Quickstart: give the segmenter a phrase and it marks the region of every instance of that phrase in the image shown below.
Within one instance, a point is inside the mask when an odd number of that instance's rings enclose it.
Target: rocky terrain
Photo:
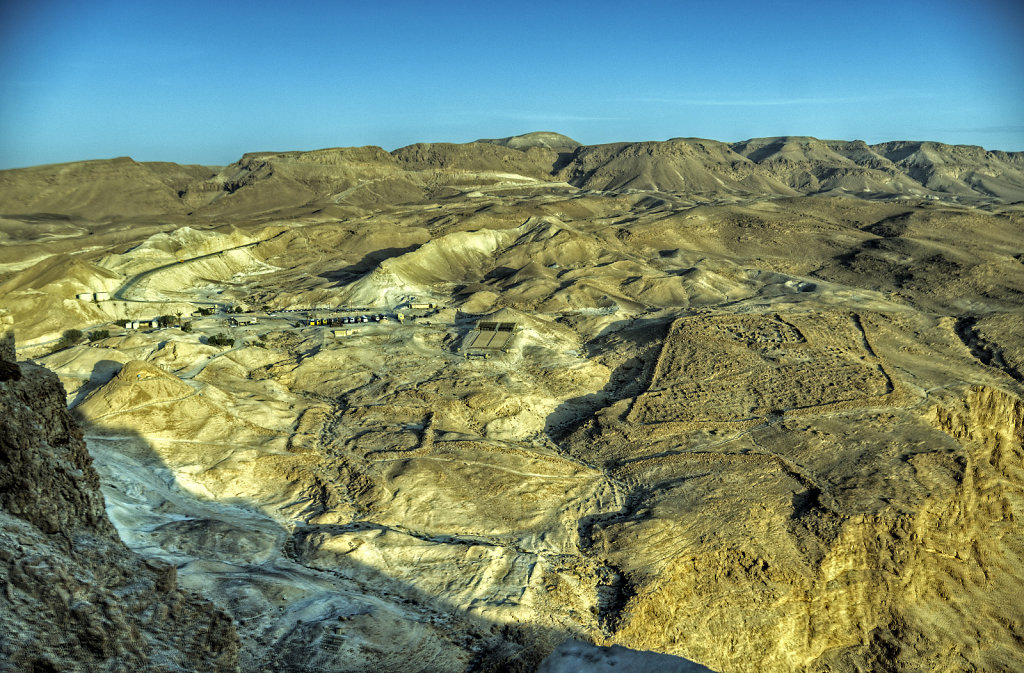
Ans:
[[[107,517],[97,475],[79,429],[65,407],[65,395],[56,377],[43,367],[14,363],[10,349],[0,353],[0,566],[0,671],[59,671],[237,671],[239,641],[230,616],[191,592],[178,589],[176,567],[134,554],[125,547]]]
[[[19,355],[57,373],[82,428],[110,520],[127,547],[232,617],[241,670],[530,671],[567,638],[682,656],[721,672],[1014,671],[1024,667],[1020,513],[1024,500],[1024,155],[926,142],[883,143],[770,137],[731,144],[696,139],[586,146],[554,133],[540,133],[473,143],[249,154],[227,168],[149,164],[119,159],[0,172],[0,297],[14,319]]]

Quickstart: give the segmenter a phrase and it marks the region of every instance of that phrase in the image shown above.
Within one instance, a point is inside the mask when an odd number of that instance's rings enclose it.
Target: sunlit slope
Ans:
[[[1021,399],[1012,375],[979,365],[959,338],[953,323],[916,314],[814,313],[689,316],[674,322],[665,336],[646,391],[599,412],[568,441],[573,453],[604,464],[610,475],[635,485],[633,504],[597,520],[586,534],[596,548],[612,549],[612,563],[624,571],[627,588],[620,635],[626,645],[684,654],[721,670],[814,670],[855,663],[875,670],[893,670],[893,656],[906,666],[946,647],[980,670],[1013,670],[1022,659],[1010,635],[1024,618],[1012,597],[1020,591],[1021,536],[1006,515],[1022,507],[1016,486],[1022,475],[1013,458],[1021,453]],[[723,623],[741,624],[726,649],[710,644]],[[928,663],[929,670],[963,670],[946,658]]]
[[[212,170],[199,166],[184,166],[167,163],[139,163],[125,156],[117,159],[86,161],[0,171],[0,212],[6,215],[22,215],[36,213],[70,215],[95,220],[112,217],[135,217],[161,214],[178,215],[187,211],[178,194],[190,184],[212,174]]]
[[[419,203],[466,193],[478,187],[511,189],[534,183],[567,183],[589,190],[640,190],[713,198],[777,194],[847,193],[870,198],[902,196],[1018,201],[1024,198],[1024,160],[1019,152],[987,151],[980,147],[904,141],[868,145],[861,141],[820,140],[809,137],[756,138],[732,144],[692,138],[586,146],[555,133],[535,133],[500,139],[487,139],[469,143],[419,143],[388,152],[378,147],[251,153],[221,169],[160,163],[140,163],[124,158],[0,171],[0,215],[13,218],[74,216],[92,220],[159,215],[201,218],[246,217],[317,212],[355,213],[398,203]]]
[[[580,143],[567,136],[553,132],[532,132],[521,135],[497,139],[480,139],[474,142],[481,143],[489,143],[509,147],[514,149],[543,148],[554,150],[562,153],[571,152],[580,146]]]
[[[583,147],[576,150],[572,160],[562,171],[567,180],[578,187],[601,190],[644,190],[660,192],[677,192],[704,196],[757,193],[790,195],[798,193],[779,181],[764,175],[753,162],[737,154],[726,143],[693,139],[676,139],[664,142],[622,143]]]
[[[57,254],[45,256],[27,268],[11,273],[0,286],[4,306],[15,316],[22,345],[57,340],[65,330],[93,326],[115,328],[114,321],[129,319],[151,320],[161,315],[182,313],[189,316],[196,307],[186,301],[195,295],[182,292],[233,278],[240,274],[260,274],[277,268],[263,262],[254,252],[255,245],[280,234],[280,229],[270,228],[252,237],[237,231],[218,233],[182,227],[170,233],[157,233],[124,252],[88,255]]]

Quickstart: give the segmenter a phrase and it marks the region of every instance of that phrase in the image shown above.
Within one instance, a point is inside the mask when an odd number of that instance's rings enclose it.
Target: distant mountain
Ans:
[[[78,215],[93,219],[116,216],[130,216],[183,213],[186,209],[180,195],[188,186],[214,174],[213,170],[200,166],[184,166],[172,163],[141,163],[125,157],[106,160],[95,160],[0,171],[0,212],[5,214],[46,213]]]
[[[128,157],[0,171],[0,216],[17,220],[41,214],[97,220],[150,216],[176,217],[275,214],[286,216],[291,209],[329,208],[372,209],[391,204],[430,201],[501,182],[565,182],[577,188],[601,191],[656,192],[703,198],[841,193],[870,198],[928,198],[1010,202],[1024,200],[1024,152],[987,151],[981,147],[902,141],[869,145],[861,141],[836,141],[797,136],[752,139],[732,144],[696,138],[676,138],[666,141],[582,145],[560,133],[539,132],[497,139],[483,139],[470,143],[419,143],[388,152],[378,147],[339,148],[308,151],[250,153],[223,169],[162,163],[137,163]]]
[[[730,145],[701,139],[679,138],[663,142],[627,143],[580,147],[562,173],[575,187],[605,190],[627,189],[692,194],[791,194],[842,193],[879,198],[902,196],[987,198],[1008,201],[1024,200],[1024,153],[992,152],[976,146],[953,146],[932,142],[893,142],[870,146],[862,141],[829,141],[806,137],[757,138]]]
[[[870,193],[881,196],[902,194],[921,195],[926,192],[950,195],[991,197],[1011,201],[1024,199],[1024,153],[989,151],[977,146],[947,145],[941,143],[897,141],[869,146],[862,141],[824,141],[806,137],[751,139],[732,146],[735,151],[756,163],[769,174],[804,193],[835,191]]]
[[[452,170],[456,171],[514,173],[537,179],[552,180],[552,168],[558,159],[558,151],[540,144],[525,144],[521,146],[486,141],[462,144],[442,143],[420,143],[397,149],[392,154],[408,170],[418,171],[427,170]]]
[[[573,151],[582,144],[567,136],[553,132],[532,132],[526,134],[497,139],[478,139],[475,143],[486,143],[499,145],[516,149],[523,150],[535,147],[550,149],[561,152]]]
[[[619,143],[580,147],[560,174],[571,184],[581,188],[608,191],[632,190],[700,194],[778,194],[795,195],[799,192],[762,173],[754,162],[732,151],[729,145],[716,141],[693,139],[674,139],[662,142]]]
[[[894,166],[928,188],[937,192],[970,194],[977,193],[1007,200],[1024,200],[1024,152],[985,151],[982,147],[959,145],[952,146],[933,142],[907,142],[897,141],[871,146],[874,150],[892,162]]]

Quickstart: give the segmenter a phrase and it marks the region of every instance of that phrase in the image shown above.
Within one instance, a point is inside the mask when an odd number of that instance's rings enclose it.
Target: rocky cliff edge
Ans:
[[[56,376],[46,369],[0,357],[0,635],[0,671],[87,671],[222,672],[238,670],[238,638],[231,618],[209,603],[176,587],[176,568],[144,560],[125,548],[106,515],[98,479],[78,426],[65,407],[65,393]]]

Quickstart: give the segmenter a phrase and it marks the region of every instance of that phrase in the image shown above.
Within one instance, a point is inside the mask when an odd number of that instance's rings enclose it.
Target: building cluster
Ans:
[[[78,293],[75,298],[82,301],[105,301],[110,299],[110,296],[108,292],[98,291],[96,292]]]
[[[344,324],[366,323],[373,322],[387,322],[388,318],[383,314],[369,314],[371,315],[347,316],[319,317],[311,317],[307,319],[307,326],[334,326]]]
[[[155,319],[153,320],[131,321],[126,322],[124,326],[127,329],[138,329],[159,328],[159,321]]]

